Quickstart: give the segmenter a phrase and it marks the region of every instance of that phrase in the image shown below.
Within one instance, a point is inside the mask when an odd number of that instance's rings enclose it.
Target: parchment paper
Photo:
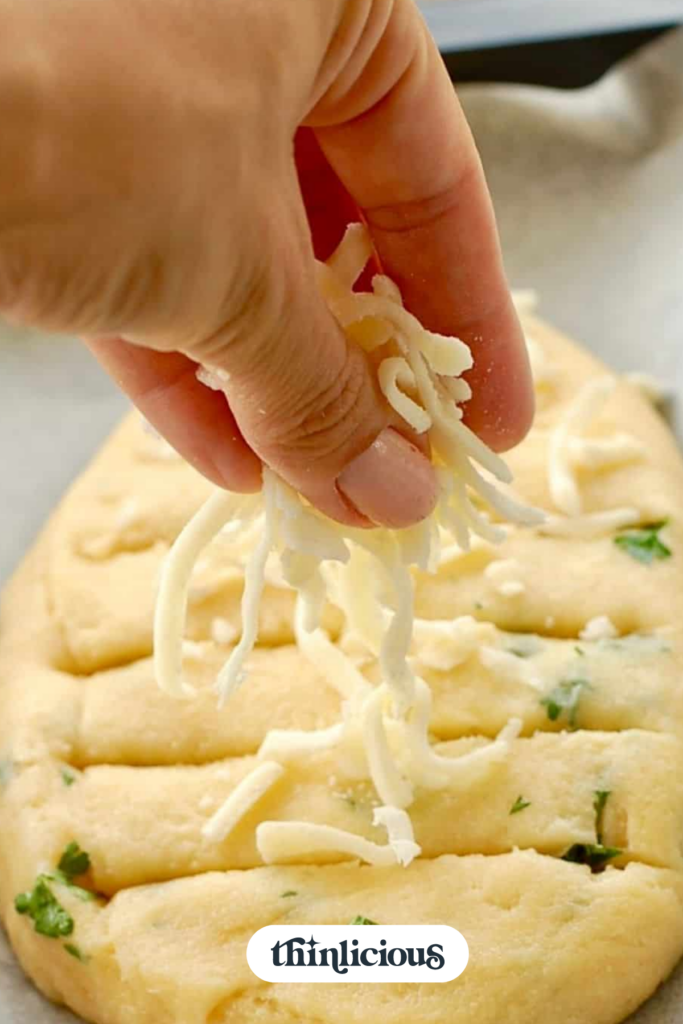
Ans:
[[[461,90],[463,100],[479,143],[497,207],[510,278],[515,286],[537,288],[543,313],[621,370],[646,370],[662,379],[675,397],[683,396],[683,363],[679,355],[683,338],[683,34],[683,30],[660,39],[594,87],[574,94],[519,87],[474,87]],[[20,558],[61,493],[113,424],[125,403],[75,341],[41,338],[24,332],[4,331],[0,343],[0,382],[2,494],[0,504],[0,580]],[[0,937],[0,1024],[73,1024],[75,1018],[46,1004],[23,979]],[[632,1024],[676,1024],[683,1020],[683,969],[632,1020]]]

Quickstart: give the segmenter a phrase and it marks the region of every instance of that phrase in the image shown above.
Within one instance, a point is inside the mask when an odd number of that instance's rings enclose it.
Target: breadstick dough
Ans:
[[[377,797],[368,779],[332,748],[298,760],[221,843],[205,838],[202,828],[256,763],[255,754],[269,729],[324,729],[340,720],[340,697],[293,646],[293,594],[272,571],[262,606],[260,637],[248,682],[220,712],[212,688],[217,669],[239,635],[242,569],[227,539],[213,546],[197,569],[190,598],[184,672],[199,693],[194,701],[173,701],[154,685],[151,656],[153,607],[161,562],[177,534],[209,494],[209,485],[130,415],[71,489],[4,594],[0,635],[0,914],[26,972],[47,996],[97,1024],[390,1024],[618,1024],[665,979],[683,952],[683,525],[683,465],[660,416],[633,385],[621,382],[578,441],[564,445],[583,504],[578,532],[570,532],[547,473],[558,429],[583,386],[607,373],[596,360],[537,319],[525,318],[538,366],[536,423],[528,439],[510,457],[516,495],[553,516],[549,530],[512,528],[499,548],[479,541],[468,554],[452,551],[435,577],[416,573],[416,613],[423,620],[469,616],[486,623],[481,644],[458,662],[420,631],[413,654],[433,694],[431,732],[440,755],[457,758],[494,738],[512,716],[524,723],[509,758],[477,782],[417,791],[411,814],[422,856],[406,869],[369,867],[333,854],[264,867],[255,844],[255,828],[263,819],[326,823],[381,843],[386,837],[371,821]],[[246,943],[255,930],[271,923],[349,923],[357,914],[383,924],[449,923],[470,943],[470,962],[462,977],[445,985],[272,985],[258,980],[246,966]],[[85,882],[103,898],[85,903],[62,885],[54,890],[75,923],[72,939],[83,959],[66,954],[63,940],[41,937],[13,904],[74,840],[89,853],[93,867]],[[599,524],[616,509],[636,512],[636,526],[668,520],[660,535],[672,555],[646,564],[614,541],[619,529]],[[601,874],[561,858],[571,845],[596,843],[595,792],[610,791],[602,819],[603,843],[622,851]],[[330,606],[325,626],[338,637],[342,617]],[[378,668],[368,661],[361,670],[374,681]],[[510,814],[520,794],[529,806]]]

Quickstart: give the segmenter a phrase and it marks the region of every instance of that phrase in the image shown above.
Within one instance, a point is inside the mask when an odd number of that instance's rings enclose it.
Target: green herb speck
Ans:
[[[540,702],[545,708],[549,720],[554,722],[560,719],[563,714],[567,715],[568,723],[571,729],[576,728],[576,723],[579,701],[583,690],[591,688],[587,680],[579,678],[560,682],[547,697],[542,698]]]
[[[667,519],[635,529],[630,529],[620,532],[614,539],[615,545],[634,559],[649,566],[656,560],[663,560],[673,556],[670,548],[662,542],[659,536],[660,532],[667,524]]]
[[[77,842],[72,841],[65,849],[58,863],[58,871],[62,872],[65,877],[70,880],[84,874],[89,870],[91,864],[89,854],[82,850]]]
[[[602,846],[603,838],[603,817],[605,806],[612,791],[600,790],[596,790],[594,793],[593,807],[595,812],[595,822],[597,843]]]
[[[67,787],[72,786],[76,781],[76,777],[74,773],[67,769],[61,769],[61,776],[63,784]]]
[[[280,897],[281,898],[287,898],[296,897],[298,894],[298,892],[293,890],[289,890],[284,892],[283,892]]]
[[[509,812],[509,815],[513,815],[519,813],[531,805],[531,801],[526,801],[521,794],[515,801],[512,806]]]
[[[73,957],[83,964],[87,963],[88,959],[81,951],[76,945],[69,943],[65,943],[64,946],[65,951],[71,956]]]
[[[610,847],[606,847],[601,844],[588,844],[578,843],[572,845],[562,857],[561,859],[568,862],[589,866],[593,873],[601,872],[610,860],[621,855],[622,850]]]
[[[376,925],[377,923],[363,916],[357,916],[349,923],[352,925]]]
[[[18,895],[15,899],[15,910],[21,915],[26,915],[34,922],[34,931],[49,938],[58,938],[70,935],[74,929],[74,920],[56,898],[49,886],[47,876],[39,875],[32,891]]]

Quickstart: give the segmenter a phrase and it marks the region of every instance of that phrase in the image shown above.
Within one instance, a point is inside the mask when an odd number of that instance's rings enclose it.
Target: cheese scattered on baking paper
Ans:
[[[372,294],[352,291],[371,254],[370,240],[362,225],[353,225],[327,264],[318,264],[318,284],[331,312],[348,336],[377,358],[379,384],[389,404],[418,434],[428,431],[441,490],[437,509],[428,520],[407,530],[357,530],[328,520],[269,470],[263,469],[263,494],[255,497],[216,492],[183,530],[164,563],[155,618],[155,672],[162,690],[177,697],[194,695],[182,676],[182,640],[192,568],[204,548],[219,534],[245,550],[241,636],[216,680],[221,703],[225,703],[246,678],[246,661],[257,640],[259,606],[274,555],[283,581],[296,590],[295,633],[299,648],[344,697],[344,719],[339,725],[308,734],[278,730],[267,734],[258,757],[267,760],[239,786],[206,827],[207,837],[224,837],[276,779],[275,766],[331,746],[360,743],[366,767],[383,805],[374,817],[389,835],[386,847],[328,826],[301,822],[263,822],[257,829],[258,847],[266,863],[332,850],[378,864],[407,863],[419,854],[407,812],[416,784],[439,787],[456,778],[465,784],[504,759],[522,724],[514,719],[493,742],[460,758],[442,758],[431,749],[428,730],[429,688],[416,674],[409,653],[414,630],[412,567],[434,572],[441,562],[441,536],[454,537],[461,551],[469,551],[472,535],[487,543],[498,543],[506,533],[480,509],[483,501],[500,517],[522,525],[540,525],[544,514],[524,507],[495,486],[511,482],[509,467],[463,424],[460,404],[472,394],[461,375],[472,367],[472,353],[463,342],[427,331],[403,306],[397,286],[382,274],[374,279]],[[379,661],[381,684],[373,688],[343,650],[321,629],[321,613],[327,598],[339,605],[351,630]],[[472,619],[448,625],[448,639],[435,624],[417,623],[416,636],[429,639],[425,656],[443,665],[471,654],[483,629]],[[220,389],[226,377],[209,368],[199,373],[206,385]],[[402,729],[408,757],[399,757],[392,740]],[[520,592],[518,581],[506,580],[508,596]],[[213,622],[215,639],[224,631]]]

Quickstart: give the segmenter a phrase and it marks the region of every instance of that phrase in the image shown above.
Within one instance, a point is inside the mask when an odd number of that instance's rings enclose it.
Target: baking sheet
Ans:
[[[496,203],[509,273],[514,286],[538,288],[542,312],[620,370],[647,370],[663,380],[673,396],[683,396],[683,72],[683,30],[659,39],[595,86],[578,93],[559,93],[527,87],[471,87],[462,90],[463,101],[477,137]],[[0,345],[0,467],[0,581],[20,558],[60,494],[116,421],[125,403],[85,351],[73,340],[41,337],[30,332],[2,330]],[[22,978],[0,935],[0,1024],[73,1024],[75,1017],[46,1004]],[[683,968],[630,1023],[677,1024],[683,1019]]]

